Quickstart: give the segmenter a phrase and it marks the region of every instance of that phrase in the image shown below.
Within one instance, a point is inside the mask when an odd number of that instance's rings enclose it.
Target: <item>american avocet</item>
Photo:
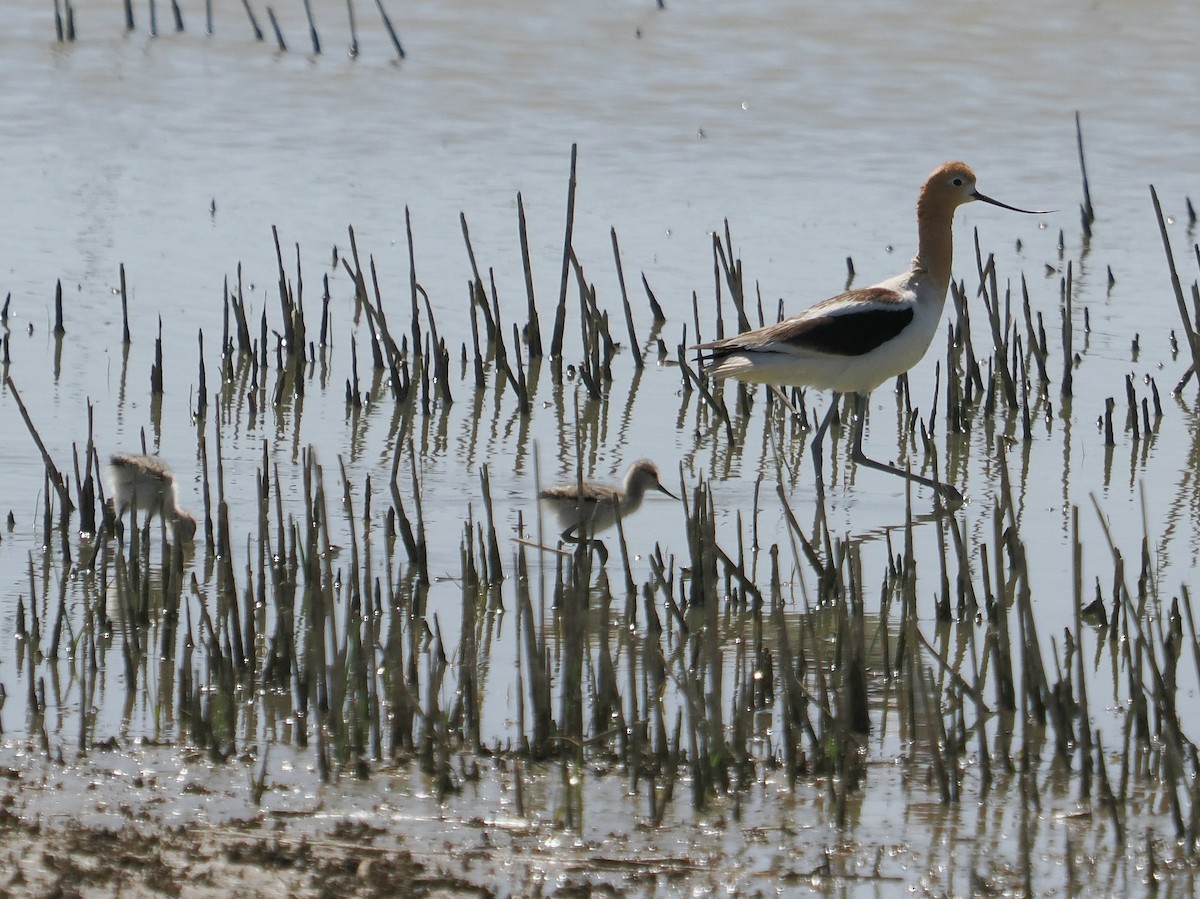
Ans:
[[[580,492],[580,484],[561,485],[543,489],[539,495],[541,502],[556,515],[560,526],[565,527],[560,536],[565,543],[580,543],[592,539],[595,533],[612,526],[616,520],[618,509],[623,519],[639,508],[647,491],[654,489],[675,500],[679,499],[661,484],[659,471],[653,462],[645,459],[634,462],[625,476],[623,488],[585,481]],[[602,543],[594,541],[602,562],[607,561],[607,551]]]
[[[977,200],[1025,214],[1044,214],[1039,210],[1026,210],[1004,204],[976,191],[976,174],[963,162],[946,162],[926,179],[917,202],[918,250],[908,271],[876,285],[838,294],[782,322],[701,345],[707,374],[750,382],[789,386],[809,386],[833,391],[831,406],[814,435],[812,448],[820,484],[823,437],[844,392],[856,395],[856,419],[852,456],[856,463],[881,471],[897,474],[932,488],[958,503],[962,496],[955,488],[866,457],[862,450],[863,428],[868,394],[885,381],[910,369],[923,357],[937,329],[951,277],[953,215],[958,206]]]
[[[115,513],[119,519],[129,508],[134,508],[143,521],[157,514],[177,526],[181,537],[189,541],[193,539],[197,529],[196,518],[179,506],[176,481],[173,472],[159,457],[147,455],[115,454],[111,458],[107,471]]]

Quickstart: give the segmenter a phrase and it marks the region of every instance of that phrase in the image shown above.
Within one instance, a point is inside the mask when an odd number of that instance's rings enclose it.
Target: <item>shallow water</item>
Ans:
[[[1051,413],[1008,452],[1043,636],[1071,626],[1070,507],[1081,507],[1086,597],[1098,578],[1109,596],[1113,573],[1091,497],[1112,521],[1120,550],[1135,561],[1145,532],[1164,599],[1190,579],[1200,536],[1195,476],[1198,417],[1194,389],[1169,397],[1187,362],[1172,355],[1169,332],[1181,333],[1146,184],[1157,185],[1185,285],[1196,277],[1184,197],[1196,194],[1193,52],[1200,27],[1185,3],[1155,7],[1154,16],[1124,4],[860,4],[833,14],[754,3],[726,6],[610,2],[571,6],[516,0],[469,6],[420,2],[390,9],[409,57],[398,63],[373,8],[359,8],[360,56],[351,60],[343,4],[314,2],[324,54],[309,54],[302,4],[276,9],[291,53],[254,41],[239,5],[221,5],[206,36],[200,8],[183,10],[188,31],[175,35],[167,6],[158,8],[159,37],[124,31],[121,5],[107,0],[77,10],[78,41],[57,46],[48,8],[25,2],[9,12],[0,42],[6,219],[1,291],[12,293],[9,372],[58,466],[85,440],[89,402],[101,454],[146,445],[176,467],[184,506],[199,508],[202,481],[194,423],[201,330],[212,391],[222,330],[222,286],[242,269],[254,335],[261,312],[279,328],[273,225],[293,280],[298,252],[312,337],[325,275],[330,278],[333,350],[299,403],[220,413],[221,445],[238,553],[257,518],[253,486],[265,446],[297,514],[304,509],[299,455],[310,446],[324,465],[329,496],[340,496],[336,462],[343,459],[359,506],[367,475],[383,508],[395,445],[390,398],[354,414],[343,399],[356,341],[361,375],[370,380],[366,325],[353,317],[354,286],[332,253],[349,254],[348,225],[376,264],[385,307],[401,334],[409,306],[405,211],[411,212],[417,272],[451,352],[455,404],[418,430],[418,466],[434,574],[459,575],[459,541],[468,510],[481,517],[480,468],[486,462],[502,536],[536,516],[535,485],[575,478],[574,381],[559,394],[544,368],[527,429],[511,394],[475,396],[470,366],[459,372],[459,346],[471,344],[462,212],[485,280],[493,272],[507,326],[525,320],[516,195],[524,200],[543,334],[548,335],[558,290],[570,145],[579,145],[574,247],[604,309],[621,321],[609,229],[616,229],[640,341],[651,326],[637,273],[644,273],[667,313],[666,346],[693,339],[691,296],[698,293],[703,337],[715,336],[712,236],[728,219],[736,250],[767,308],[794,311],[842,288],[850,255],[861,287],[903,269],[914,248],[913,205],[918,184],[939,161],[963,157],[978,171],[981,191],[1014,205],[1060,211],[1031,218],[978,204],[958,213],[956,274],[974,291],[973,228],[1015,290],[1024,275],[1051,346]],[[772,497],[777,463],[758,409],[740,449],[684,411],[678,371],[651,355],[635,392],[629,354],[619,355],[609,402],[583,455],[586,476],[616,481],[633,458],[654,457],[672,487],[711,478],[726,542],[753,507],[756,478]],[[16,524],[0,536],[0,639],[14,636],[17,598],[30,596],[30,558],[41,556],[42,463],[6,389],[0,397],[0,455],[8,466],[0,507]],[[903,492],[895,478],[847,470],[843,442],[829,458],[839,482],[826,490],[830,532],[862,540],[868,582],[887,562],[886,534],[904,525]],[[970,501],[959,517],[973,546],[991,541],[996,476],[992,437],[978,427],[959,481]],[[490,657],[484,737],[513,737],[512,636],[502,624]],[[147,704],[124,709],[122,672],[114,655],[96,709],[101,733],[156,737],[159,725]],[[682,510],[653,498],[626,526],[631,551],[685,551]],[[1058,396],[1060,280],[1070,259],[1075,277],[1075,397],[1068,410]],[[1153,439],[1137,441],[1122,429],[1126,374],[1146,397],[1145,375],[1155,377],[1166,412]],[[16,653],[0,655],[8,746],[27,739]],[[895,401],[885,386],[872,399],[867,452],[896,456]],[[800,470],[785,483],[802,526],[815,514],[811,463],[796,442],[777,454]],[[1073,112],[1081,112],[1097,223],[1083,246]],[[452,650],[457,640],[459,586],[436,583],[429,600]],[[945,334],[910,376],[913,405],[929,409]],[[159,415],[150,404],[149,380],[161,320],[167,384]],[[124,263],[134,321],[129,358],[122,360],[118,269]],[[1109,396],[1117,399],[1117,445],[1108,459],[1096,423]],[[763,546],[786,538],[782,514],[774,500],[759,514]],[[923,576],[936,572],[936,533],[928,523],[915,532]],[[59,348],[52,334],[54,283],[62,279],[67,333]],[[566,359],[579,359],[578,310],[571,300]],[[51,566],[42,600],[51,614],[62,572]],[[60,709],[66,721],[81,701],[66,677]],[[975,339],[987,347],[986,317],[972,295]],[[200,551],[191,563],[206,590],[213,580]],[[349,527],[334,514],[332,542],[344,545]],[[798,599],[808,575],[799,567],[787,577]],[[933,582],[923,584],[922,614],[932,617]],[[893,734],[872,747],[886,759],[899,743]]]

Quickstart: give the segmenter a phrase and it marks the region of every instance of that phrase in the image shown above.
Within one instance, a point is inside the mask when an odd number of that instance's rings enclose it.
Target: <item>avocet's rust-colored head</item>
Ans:
[[[942,164],[930,174],[922,188],[918,207],[936,206],[952,212],[956,207],[975,201],[980,201],[1003,208],[1027,214],[1044,214],[1045,210],[1026,210],[1003,203],[981,193],[976,188],[976,175],[968,165],[960,161],[950,161]]]

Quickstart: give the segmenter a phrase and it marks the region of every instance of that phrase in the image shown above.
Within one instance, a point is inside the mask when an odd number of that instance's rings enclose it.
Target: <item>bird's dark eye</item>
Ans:
[[[962,186],[964,181],[960,178],[955,178],[953,181],[954,186]]]

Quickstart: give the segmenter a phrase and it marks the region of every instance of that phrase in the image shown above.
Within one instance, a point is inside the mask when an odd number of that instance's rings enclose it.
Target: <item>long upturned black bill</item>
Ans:
[[[1027,210],[1006,204],[975,191],[973,195],[975,199],[981,201],[1006,209],[1026,214],[1048,214],[1054,210]]]

